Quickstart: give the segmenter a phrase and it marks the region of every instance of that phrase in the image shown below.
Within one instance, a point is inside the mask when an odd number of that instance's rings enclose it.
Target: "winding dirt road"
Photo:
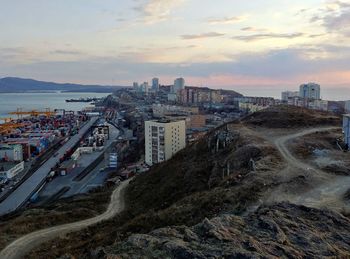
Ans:
[[[348,206],[342,202],[342,197],[350,188],[350,176],[334,176],[300,160],[291,153],[287,147],[287,143],[292,140],[298,138],[318,132],[332,131],[333,130],[339,129],[339,127],[324,127],[320,128],[308,129],[297,133],[281,137],[274,140],[275,145],[285,160],[288,164],[288,168],[285,170],[295,169],[299,169],[305,172],[307,176],[311,175],[322,183],[302,194],[288,199],[294,203],[317,208],[325,207],[330,209],[340,210]]]
[[[22,258],[29,252],[36,247],[40,245],[45,242],[49,241],[57,237],[65,235],[71,232],[74,232],[85,228],[98,223],[112,218],[123,210],[125,205],[124,202],[123,193],[125,188],[128,184],[130,180],[121,183],[112,194],[110,203],[107,210],[102,214],[93,218],[88,219],[76,222],[53,227],[33,232],[22,237],[18,239],[13,242],[0,252],[0,258],[13,259],[18,259]]]

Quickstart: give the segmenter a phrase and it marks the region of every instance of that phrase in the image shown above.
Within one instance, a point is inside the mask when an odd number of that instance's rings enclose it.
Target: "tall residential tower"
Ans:
[[[145,162],[149,165],[160,163],[169,159],[179,151],[186,147],[186,124],[185,120],[176,121],[162,120],[157,121],[145,121]]]

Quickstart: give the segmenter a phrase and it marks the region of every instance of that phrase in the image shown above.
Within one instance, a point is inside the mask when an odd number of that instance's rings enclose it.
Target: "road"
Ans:
[[[34,232],[26,235],[18,239],[13,242],[0,252],[0,258],[13,259],[18,259],[22,258],[32,250],[36,247],[57,237],[73,232],[78,231],[85,228],[98,223],[112,218],[123,210],[125,205],[123,196],[124,190],[128,184],[130,180],[128,180],[121,183],[115,190],[112,194],[110,202],[107,210],[102,214],[93,218],[88,219],[76,222],[58,226],[52,227]]]
[[[69,197],[80,193],[84,193],[84,191],[89,183],[94,183],[94,179],[103,179],[99,181],[102,185],[105,182],[103,181],[107,176],[108,174],[104,172],[100,172],[100,169],[106,166],[106,160],[109,161],[108,156],[105,155],[105,159],[94,169],[89,173],[85,177],[79,181],[74,181],[74,179],[82,171],[77,168],[72,172],[65,176],[61,176],[54,178],[51,182],[47,183],[39,195],[39,199],[43,198],[44,200],[53,195],[54,195],[64,187],[68,187],[71,189],[66,193],[61,197]],[[92,154],[85,154],[78,159],[78,163],[82,168],[86,168],[88,166],[102,154],[100,152],[96,152]],[[108,151],[118,137],[119,135],[119,130],[114,127],[113,125],[109,125],[110,131],[110,138],[106,141],[105,146],[104,153],[108,154]]]
[[[288,173],[288,170],[295,168],[300,169],[308,175],[312,176],[321,183],[310,190],[304,193],[288,199],[294,203],[317,208],[325,207],[336,210],[340,210],[346,207],[346,206],[342,200],[342,196],[350,189],[350,176],[334,176],[300,160],[296,157],[288,150],[287,143],[292,140],[298,138],[318,132],[324,132],[339,129],[339,127],[324,127],[318,128],[304,130],[295,134],[283,136],[275,140],[274,143],[281,154],[289,166],[284,173]]]
[[[66,151],[74,147],[79,140],[86,134],[91,127],[98,119],[98,117],[94,117],[81,129],[80,129],[79,133],[70,138],[58,151],[58,155],[49,159],[31,176],[6,198],[0,205],[0,216],[14,211],[21,207],[30,197],[35,190],[46,178],[51,169],[59,162],[60,157],[63,157]]]

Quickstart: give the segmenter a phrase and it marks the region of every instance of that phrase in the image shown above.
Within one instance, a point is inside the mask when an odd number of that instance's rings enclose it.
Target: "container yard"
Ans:
[[[60,109],[52,111],[48,109],[41,111],[34,110],[30,111],[25,111],[20,108],[15,111],[8,114],[17,118],[3,118],[4,123],[0,124],[0,201],[9,192],[21,181],[25,179],[31,173],[29,169],[35,169],[44,163],[51,155],[55,157],[55,150],[69,140],[70,138],[78,133],[80,128],[85,125],[89,118],[86,114],[81,112],[77,113]]]

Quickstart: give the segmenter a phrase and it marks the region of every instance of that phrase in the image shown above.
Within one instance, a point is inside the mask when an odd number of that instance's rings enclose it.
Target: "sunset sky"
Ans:
[[[240,87],[281,88],[291,89],[304,82],[315,81],[327,88],[350,89],[350,1],[324,0],[259,0],[249,1],[227,0],[46,0],[0,0],[0,77],[14,76],[61,82],[131,85],[132,81],[146,81],[155,76],[159,77],[162,83],[171,83],[175,77],[184,76],[188,84],[228,88]]]

